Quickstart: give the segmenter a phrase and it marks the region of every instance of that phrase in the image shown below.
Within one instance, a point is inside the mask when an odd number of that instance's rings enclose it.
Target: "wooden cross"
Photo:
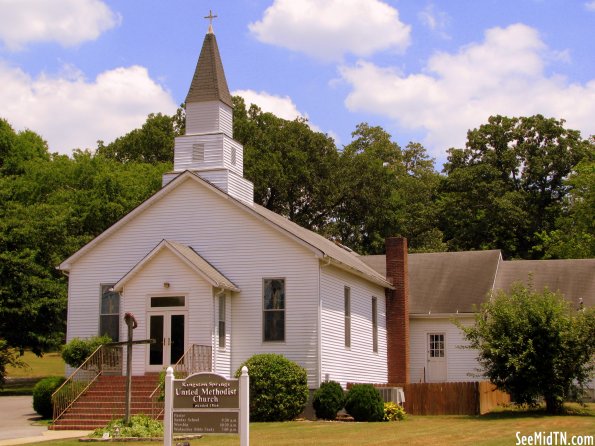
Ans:
[[[110,343],[109,345],[125,345],[127,349],[126,392],[125,424],[128,424],[130,419],[131,395],[131,386],[132,374],[131,370],[132,356],[132,347],[136,344],[156,343],[154,339],[149,339],[133,341],[133,331],[138,325],[137,321],[132,313],[126,313],[124,317],[125,322],[128,327],[128,336],[127,341]]]

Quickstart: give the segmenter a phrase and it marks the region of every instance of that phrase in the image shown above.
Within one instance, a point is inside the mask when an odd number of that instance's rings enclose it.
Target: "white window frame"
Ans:
[[[285,278],[281,277],[268,277],[262,279],[262,337],[263,343],[282,343],[286,341],[287,327],[287,319],[286,315],[287,305],[287,282]],[[265,308],[265,303],[266,281],[278,280],[283,282],[283,308],[273,309],[269,309]],[[267,322],[266,313],[282,312],[283,316],[283,330],[282,339],[267,339],[266,336],[266,320]]]
[[[344,342],[345,348],[351,348],[351,288],[348,286],[344,286]]]

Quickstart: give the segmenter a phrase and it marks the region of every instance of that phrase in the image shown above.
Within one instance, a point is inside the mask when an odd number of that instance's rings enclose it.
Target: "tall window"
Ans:
[[[263,341],[285,341],[285,279],[263,279]]]
[[[106,335],[110,336],[113,341],[118,342],[119,340],[119,311],[120,297],[119,293],[113,291],[113,284],[101,285],[100,321],[99,322],[99,336]]]
[[[218,329],[218,343],[220,348],[225,348],[226,344],[226,297],[224,293],[218,297],[219,314]]]
[[[377,298],[372,296],[372,338],[373,352],[378,353],[378,311]]]
[[[344,288],[344,325],[345,347],[351,347],[351,309],[350,288],[346,286]]]

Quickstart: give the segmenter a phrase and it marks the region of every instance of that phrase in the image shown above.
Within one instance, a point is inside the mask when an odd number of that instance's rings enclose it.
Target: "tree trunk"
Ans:
[[[552,395],[547,395],[545,396],[546,408],[546,412],[551,415],[561,414],[563,406],[562,403],[559,399]]]

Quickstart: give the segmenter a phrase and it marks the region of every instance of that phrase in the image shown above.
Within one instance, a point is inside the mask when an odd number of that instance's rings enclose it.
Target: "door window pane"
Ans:
[[[440,358],[445,356],[444,334],[429,334],[429,351],[430,357],[435,358]]]
[[[164,321],[164,315],[152,315],[150,318],[150,338],[157,341],[149,346],[149,365],[163,365]]]
[[[185,296],[160,296],[158,297],[151,297],[151,304],[150,304],[152,308],[169,307],[176,307],[185,306]]]
[[[171,341],[167,341],[170,343],[170,365],[176,364],[181,357],[183,356],[184,352],[184,347],[185,319],[184,315],[171,315]]]

